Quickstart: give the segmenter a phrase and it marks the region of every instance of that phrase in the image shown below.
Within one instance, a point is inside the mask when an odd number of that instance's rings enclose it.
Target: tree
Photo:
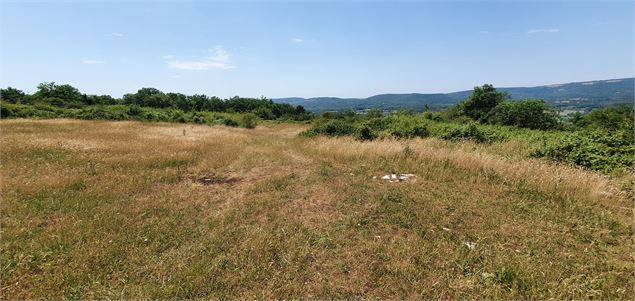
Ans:
[[[505,92],[499,92],[490,84],[484,84],[482,87],[476,86],[471,96],[459,105],[461,113],[475,120],[484,121],[489,111],[504,101],[510,98],[509,94]]]
[[[556,127],[559,121],[559,117],[554,108],[541,99],[529,99],[527,100],[520,100],[500,103],[496,107],[489,111],[486,118],[489,123],[507,125],[535,129],[551,129]]]
[[[573,119],[572,122],[576,127],[581,128],[585,127],[588,128],[600,128],[612,130],[620,128],[631,128],[635,118],[635,114],[632,105],[626,104],[622,104],[620,105],[593,110],[587,114],[583,115]]]
[[[38,90],[34,95],[35,99],[54,98],[58,98],[66,102],[82,102],[84,99],[84,95],[76,88],[72,86],[67,84],[61,85],[57,85],[53,82],[46,82],[39,84],[37,88]]]
[[[145,107],[165,108],[171,106],[168,99],[163,92],[155,88],[140,88],[137,93],[131,94],[124,94],[124,104],[136,104],[140,106]]]
[[[380,110],[376,108],[372,108],[366,113],[366,117],[371,118],[379,118],[383,117],[383,112]]]
[[[26,96],[24,92],[20,90],[10,87],[5,88],[7,89],[0,89],[0,99],[4,101],[6,101],[10,103],[15,103],[22,102]]]

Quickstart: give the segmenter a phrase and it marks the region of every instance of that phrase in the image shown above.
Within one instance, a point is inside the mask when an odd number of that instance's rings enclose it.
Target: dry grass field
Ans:
[[[1,164],[1,299],[181,299],[185,298],[214,299],[404,299],[632,299],[634,294],[633,203],[606,176],[536,160],[522,159],[523,145],[513,141],[484,145],[425,139],[360,142],[349,139],[297,137],[303,125],[273,124],[248,129],[177,124],[64,120],[46,121],[13,120],[0,122]],[[418,177],[395,184],[372,178],[391,173],[415,173]]]

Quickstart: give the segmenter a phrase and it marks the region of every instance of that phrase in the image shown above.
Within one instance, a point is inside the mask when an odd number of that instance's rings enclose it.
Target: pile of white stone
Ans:
[[[381,179],[392,183],[397,182],[405,181],[413,177],[417,177],[415,176],[417,175],[408,173],[409,174],[390,174],[382,176]],[[378,177],[372,177],[375,179]]]

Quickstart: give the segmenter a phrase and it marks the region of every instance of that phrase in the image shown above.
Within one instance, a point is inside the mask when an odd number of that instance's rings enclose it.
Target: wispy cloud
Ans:
[[[168,66],[173,69],[190,70],[205,70],[216,69],[225,70],[237,68],[232,63],[230,58],[231,54],[218,45],[215,49],[210,49],[210,56],[199,60],[184,61],[178,60],[168,60]]]
[[[556,28],[552,28],[550,29],[531,29],[527,31],[528,34],[543,33],[556,33],[560,32],[560,29]]]
[[[110,34],[106,34],[105,36],[110,37],[122,37],[125,35],[121,33],[108,33]]]
[[[175,57],[172,55],[166,55],[161,58],[165,59],[172,59]]]
[[[300,43],[304,42],[304,40],[300,38],[293,38],[292,41],[296,43]]]
[[[82,60],[81,62],[84,64],[90,64],[88,65],[97,64],[101,64],[105,63],[103,61],[95,60]]]
[[[482,30],[478,32],[481,34],[489,34],[490,32],[486,30]]]

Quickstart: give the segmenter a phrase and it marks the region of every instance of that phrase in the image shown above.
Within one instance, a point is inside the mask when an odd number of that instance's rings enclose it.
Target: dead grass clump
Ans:
[[[191,177],[191,180],[196,183],[207,186],[210,185],[220,185],[224,184],[231,185],[241,182],[241,179],[236,177],[228,177],[211,173],[207,173],[207,174]]]

